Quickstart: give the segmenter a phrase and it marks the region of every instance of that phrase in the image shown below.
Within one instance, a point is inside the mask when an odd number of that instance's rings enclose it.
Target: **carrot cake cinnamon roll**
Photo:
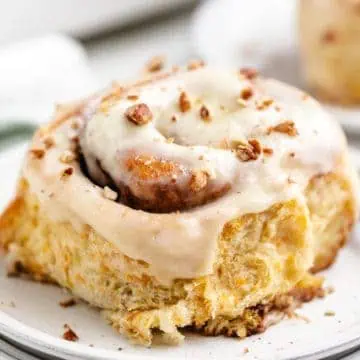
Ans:
[[[304,66],[304,73],[309,86],[315,93],[320,98],[330,102],[348,105],[360,104],[360,0],[300,0],[299,5],[299,19],[300,45]]]
[[[274,80],[263,78],[251,70],[234,71],[207,67],[203,65],[166,73],[155,73],[151,79],[100,93],[65,111],[60,109],[51,123],[37,132],[26,156],[16,196],[0,219],[0,242],[12,260],[39,280],[50,280],[68,289],[75,295],[100,308],[114,328],[134,341],[149,346],[155,333],[177,344],[184,338],[180,329],[190,326],[200,333],[244,337],[264,330],[298,305],[322,294],[322,280],[313,273],[331,265],[339,249],[346,241],[356,217],[355,174],[349,160],[347,144],[342,131],[317,102],[295,89]]]

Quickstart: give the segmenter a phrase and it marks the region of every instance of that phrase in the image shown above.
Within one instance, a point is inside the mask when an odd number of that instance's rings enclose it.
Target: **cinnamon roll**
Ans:
[[[360,104],[360,0],[300,0],[299,6],[300,43],[306,79],[309,85],[320,98],[333,103],[350,104]]]
[[[343,132],[316,101],[300,91],[274,80],[263,78],[250,68],[237,71],[207,67],[202,64],[188,69],[155,74],[150,79],[122,87],[117,85],[72,107],[60,108],[52,122],[37,132],[25,159],[16,197],[0,219],[0,243],[15,263],[39,280],[50,280],[68,289],[75,295],[100,308],[116,330],[141,344],[150,345],[156,332],[176,344],[183,339],[181,328],[191,326],[200,333],[244,337],[264,330],[298,305],[322,294],[322,280],[313,273],[329,266],[334,260],[339,249],[346,241],[357,215],[356,177],[349,160],[347,145]]]

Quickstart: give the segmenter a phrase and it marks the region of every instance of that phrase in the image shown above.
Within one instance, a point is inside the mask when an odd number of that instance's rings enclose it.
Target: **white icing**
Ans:
[[[32,190],[38,194],[49,214],[58,220],[88,224],[126,255],[149,263],[149,274],[156,276],[162,283],[168,283],[177,278],[191,278],[211,273],[216,253],[218,236],[226,222],[243,214],[260,212],[279,202],[294,198],[304,203],[304,189],[314,175],[336,170],[343,158],[347,156],[346,141],[342,131],[314,99],[305,96],[302,92],[273,80],[259,78],[252,83],[233,72],[208,68],[178,74],[134,89],[139,96],[136,102],[123,98],[110,107],[108,112],[88,111],[90,117],[82,145],[84,151],[96,155],[114,178],[124,176],[118,165],[118,154],[124,149],[149,150],[163,158],[176,159],[193,169],[207,169],[216,176],[216,181],[229,181],[232,185],[231,190],[216,201],[182,213],[155,214],[133,209],[105,198],[102,190],[83,175],[77,163],[74,164],[74,174],[65,180],[60,179],[61,170],[68,166],[59,162],[60,154],[71,146],[68,138],[70,119],[54,130],[56,146],[48,150],[44,159],[36,160],[29,156],[24,168],[24,176],[29,182]],[[241,162],[232,151],[214,148],[224,140],[244,140],[255,137],[265,147],[271,148],[274,153],[270,156],[261,155],[256,161]],[[125,119],[124,111],[135,103],[146,103],[153,113],[153,121],[143,126],[136,126]],[[297,137],[275,132],[268,134],[268,128],[279,124],[287,120],[293,121],[298,132]],[[241,89],[251,86],[254,90],[254,96],[245,109],[235,102]],[[180,91],[186,91],[192,102],[192,108],[186,113],[179,112],[178,101]],[[262,111],[256,109],[256,101],[260,102],[265,96],[275,100],[274,104]],[[201,120],[199,110],[204,103],[210,109],[212,121],[208,123]],[[176,144],[168,144],[165,139],[170,136],[176,137]],[[34,147],[42,143],[39,137],[34,140]],[[174,122],[170,119],[175,113],[178,120]]]

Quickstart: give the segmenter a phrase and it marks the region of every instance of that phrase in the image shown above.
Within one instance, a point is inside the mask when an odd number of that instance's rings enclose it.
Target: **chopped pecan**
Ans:
[[[131,95],[131,94],[127,96],[127,99],[131,101],[135,101],[139,99],[139,96],[137,95]]]
[[[268,128],[267,133],[269,134],[273,132],[277,132],[281,133],[286,134],[293,137],[299,134],[298,133],[298,132],[293,121],[285,121],[273,127]]]
[[[179,105],[180,111],[184,113],[185,112],[189,111],[191,108],[191,103],[189,99],[187,94],[183,91],[180,93],[179,100]]]
[[[270,98],[265,98],[263,99],[257,103],[257,107],[256,105],[257,110],[261,110],[259,111],[265,110],[269,107],[274,103],[274,100]]]
[[[146,70],[149,72],[157,72],[164,68],[165,62],[165,58],[166,57],[162,56],[157,55],[159,56],[154,56],[154,57],[150,59],[146,65]]]
[[[190,180],[190,184],[189,184],[191,191],[196,192],[198,192],[205,188],[207,186],[208,180],[209,175],[206,172],[202,171],[194,171]]]
[[[75,342],[79,340],[79,338],[75,332],[71,329],[69,325],[66,324],[64,325],[65,331],[63,335],[63,339],[66,339],[64,340]]]
[[[252,147],[255,153],[257,154],[261,154],[261,149],[262,151],[261,145],[259,141],[255,139],[249,139],[248,142]]]
[[[249,87],[250,88],[245,88],[241,90],[240,94],[240,98],[245,101],[250,99],[253,95],[253,89]]]
[[[45,153],[46,152],[42,149],[36,148],[34,148],[30,150],[31,155],[36,159],[42,159],[44,157]]]
[[[69,168],[65,168],[62,172],[61,175],[61,179],[65,179],[72,175],[74,171],[75,170],[71,167],[67,167]]]
[[[261,145],[259,141],[255,139],[251,139],[246,143],[238,142],[234,144],[233,142],[233,149],[234,149],[237,156],[241,161],[245,162],[250,161],[257,160],[261,153],[262,149],[261,150]]]
[[[258,157],[252,150],[250,147],[243,146],[239,146],[236,150],[236,154],[239,159],[244,162],[250,161],[252,160],[256,160]]]
[[[148,123],[152,120],[153,116],[151,111],[147,105],[143,103],[139,103],[141,104],[137,104],[130,107],[126,110],[125,115],[129,121],[130,121],[136,125],[143,125]]]
[[[203,121],[207,122],[211,121],[211,115],[209,109],[204,105],[202,105],[200,109],[200,116]]]
[[[274,152],[272,148],[264,147],[263,150],[264,155],[269,156],[271,156],[273,153]]]
[[[48,149],[55,145],[55,142],[53,137],[49,135],[43,138],[43,142],[45,146],[46,149]]]
[[[71,298],[60,302],[59,305],[64,308],[66,308],[71,307],[76,305],[76,300],[73,298]]]

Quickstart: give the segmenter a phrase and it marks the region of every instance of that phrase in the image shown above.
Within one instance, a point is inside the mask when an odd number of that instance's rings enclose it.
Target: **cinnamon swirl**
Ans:
[[[357,215],[357,205],[355,195],[356,177],[350,162],[345,138],[340,128],[315,101],[300,91],[273,80],[260,77],[252,70],[235,71],[212,68],[202,65],[154,75],[151,79],[122,87],[116,86],[66,110],[60,109],[51,123],[37,132],[25,160],[17,195],[0,219],[0,242],[13,259],[36,278],[54,281],[102,310],[115,329],[141,344],[150,345],[156,329],[168,340],[179,342],[183,337],[179,329],[189,326],[207,334],[244,337],[264,330],[295,306],[322,294],[322,279],[311,274],[330,265],[347,238]]]

